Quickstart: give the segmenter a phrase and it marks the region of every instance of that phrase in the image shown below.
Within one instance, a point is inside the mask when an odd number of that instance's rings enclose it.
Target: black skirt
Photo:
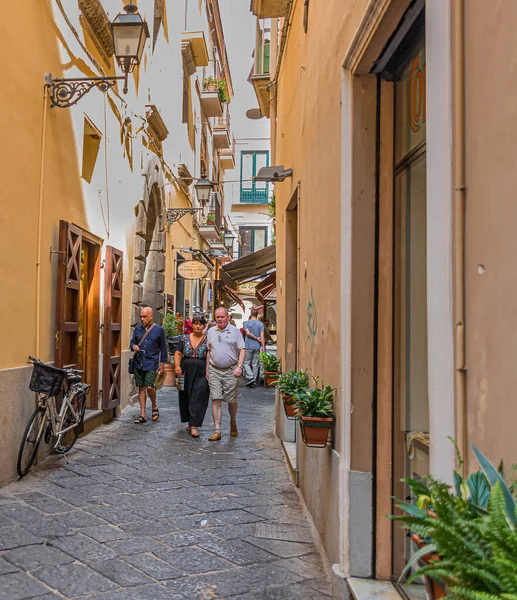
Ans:
[[[190,426],[201,427],[205,416],[208,405],[210,392],[208,382],[206,378],[206,360],[197,358],[183,357],[181,363],[181,367],[184,378],[184,390],[179,392],[179,405],[181,422],[188,422]]]

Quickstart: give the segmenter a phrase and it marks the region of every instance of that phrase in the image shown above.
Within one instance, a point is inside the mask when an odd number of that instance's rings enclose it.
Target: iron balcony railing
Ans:
[[[253,188],[251,189],[241,189],[240,196],[240,202],[243,203],[268,204],[268,188]]]

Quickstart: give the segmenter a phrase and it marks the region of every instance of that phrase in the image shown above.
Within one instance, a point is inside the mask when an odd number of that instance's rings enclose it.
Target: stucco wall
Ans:
[[[515,57],[515,24],[517,17],[517,4],[503,0],[496,0],[488,5],[482,0],[469,0],[465,6],[466,60],[466,334],[468,437],[495,462],[503,458],[508,476],[511,465],[517,461],[514,426],[517,416],[517,405],[514,398],[517,385],[517,304],[515,269],[515,258],[517,251],[517,212],[515,204],[515,166],[517,159],[517,106],[514,100],[517,90],[517,61]],[[473,468],[476,464],[473,459],[469,465]],[[491,40],[482,45],[479,40]]]
[[[279,76],[277,99],[278,124],[276,142],[276,163],[293,169],[293,177],[275,186],[277,209],[277,264],[278,322],[289,324],[292,320],[292,302],[288,308],[290,290],[284,287],[285,282],[293,283],[292,264],[286,265],[286,239],[289,244],[286,208],[297,190],[299,299],[298,304],[298,368],[308,368],[310,376],[320,376],[320,382],[337,387],[336,426],[336,441],[343,422],[340,403],[339,355],[343,339],[339,313],[341,289],[339,255],[340,250],[341,154],[341,96],[342,74],[341,62],[366,5],[366,0],[353,3],[331,0],[310,6],[308,32],[303,31],[303,2],[295,2],[292,22]],[[329,559],[334,563],[339,560],[338,498],[338,454],[329,447],[325,450],[307,449],[299,441],[300,488],[322,538]],[[294,366],[294,348],[290,348],[296,337],[292,325],[279,335],[278,348],[287,368]]]

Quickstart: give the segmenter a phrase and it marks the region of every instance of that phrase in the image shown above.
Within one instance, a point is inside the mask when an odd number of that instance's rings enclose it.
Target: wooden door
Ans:
[[[59,257],[57,275],[56,324],[54,362],[56,367],[62,368],[67,367],[77,368],[79,339],[80,303],[82,235],[81,229],[65,221],[60,221],[59,234]]]
[[[123,263],[123,253],[110,246],[106,246],[105,272],[104,322],[103,363],[103,385],[102,404],[104,410],[111,409],[120,404],[121,376],[121,357],[122,285]]]

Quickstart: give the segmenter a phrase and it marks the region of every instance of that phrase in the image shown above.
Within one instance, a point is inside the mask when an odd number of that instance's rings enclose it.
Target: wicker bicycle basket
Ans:
[[[29,389],[32,391],[49,396],[57,396],[61,391],[62,386],[66,373],[64,370],[41,363],[34,363]]]

